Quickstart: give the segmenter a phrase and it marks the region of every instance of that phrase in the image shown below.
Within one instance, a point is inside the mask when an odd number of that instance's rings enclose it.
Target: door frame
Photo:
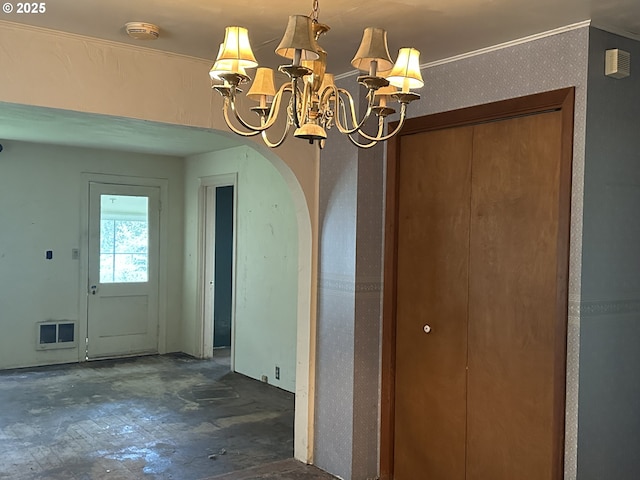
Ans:
[[[200,346],[200,358],[209,358],[213,357],[214,311],[214,294],[213,289],[209,289],[207,283],[207,258],[212,258],[211,268],[215,269],[215,194],[211,202],[207,200],[207,192],[221,187],[232,186],[233,192],[232,273],[231,337],[230,366],[233,372],[235,364],[236,297],[237,219],[237,191],[238,177],[237,173],[208,176],[200,178],[199,201],[198,242],[198,310],[201,326],[198,333],[199,338],[196,344]]]
[[[159,218],[158,289],[158,340],[157,351],[161,354],[166,353],[167,329],[167,295],[162,293],[167,291],[168,279],[167,265],[168,251],[168,209],[163,208],[168,202],[168,179],[128,176],[87,172],[81,172],[80,203],[81,228],[80,237],[80,247],[79,258],[80,262],[79,275],[79,311],[78,336],[79,340],[78,357],[79,362],[87,362],[86,341],[87,343],[89,274],[89,218],[90,184],[95,183],[159,188],[159,200],[160,214]]]
[[[86,355],[88,360],[155,354],[158,349],[159,266],[160,222],[160,188],[153,186],[125,185],[90,182],[89,217],[89,242],[88,246],[90,295],[88,295]],[[101,277],[101,223],[104,212],[103,197],[112,195],[142,198],[147,200],[146,206],[148,241],[147,280],[139,282],[102,282]],[[129,335],[117,335],[124,332],[117,327],[112,331],[110,322],[105,320],[113,315],[102,302],[110,298],[120,298],[124,301],[145,297],[145,310],[144,332],[138,331]],[[126,329],[129,322],[125,321],[121,326]],[[105,329],[117,336],[106,335]],[[124,309],[130,311],[131,304]],[[139,340],[131,343],[133,337]],[[111,301],[111,309],[115,305]]]
[[[401,159],[400,137],[423,132],[501,120],[521,116],[560,110],[562,114],[562,142],[559,202],[558,256],[566,261],[558,262],[557,269],[558,283],[556,320],[555,370],[554,387],[556,393],[554,407],[554,478],[562,479],[564,471],[564,443],[566,374],[568,299],[569,248],[574,109],[575,87],[562,89],[441,113],[406,120],[401,132],[389,140],[387,145],[385,223],[384,269],[381,380],[380,466],[381,480],[393,480],[394,463],[394,436],[396,320],[397,235],[399,163]],[[390,129],[395,128],[396,123],[390,125]]]

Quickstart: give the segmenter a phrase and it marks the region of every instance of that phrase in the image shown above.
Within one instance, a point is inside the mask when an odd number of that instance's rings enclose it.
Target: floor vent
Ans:
[[[36,348],[40,350],[70,348],[74,348],[77,346],[76,337],[76,322],[72,320],[53,320],[38,323],[37,332],[37,341]]]

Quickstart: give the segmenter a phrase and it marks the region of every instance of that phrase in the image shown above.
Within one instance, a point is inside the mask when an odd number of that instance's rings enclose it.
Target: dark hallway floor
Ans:
[[[70,480],[108,479],[112,480],[157,479],[195,480],[207,478],[236,479],[331,479],[335,478],[315,468],[290,460],[293,454],[293,395],[289,393],[229,371],[228,353],[211,361],[203,361],[180,355],[155,356],[16,370],[0,372],[0,479],[22,480],[33,479]]]

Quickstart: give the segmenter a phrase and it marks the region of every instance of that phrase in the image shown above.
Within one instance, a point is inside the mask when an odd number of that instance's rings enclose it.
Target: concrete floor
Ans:
[[[0,372],[0,479],[103,480],[165,479],[188,480],[209,479],[240,480],[259,479],[322,480],[335,478],[314,467],[307,466],[293,460],[293,394],[229,371],[228,354],[224,353],[212,361],[203,361],[180,355],[155,356],[6,371]]]

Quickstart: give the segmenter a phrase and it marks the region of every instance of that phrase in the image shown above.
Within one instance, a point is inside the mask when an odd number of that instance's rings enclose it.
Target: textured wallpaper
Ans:
[[[419,116],[572,86],[576,86],[571,220],[568,345],[567,354],[567,393],[565,461],[565,480],[572,480],[576,478],[579,349],[580,339],[580,311],[583,201],[584,189],[584,158],[589,26],[561,33],[430,68],[423,71],[425,86],[421,91],[422,98],[419,105],[411,105],[411,116]]]
[[[322,152],[320,184],[321,208],[320,291],[319,296],[316,419],[316,464],[346,479],[365,480],[371,475],[367,466],[378,453],[371,452],[371,434],[359,429],[362,419],[370,419],[372,389],[355,379],[379,377],[379,311],[372,306],[379,300],[380,263],[370,261],[381,237],[377,230],[383,217],[382,186],[374,174],[361,176],[355,149],[333,135],[329,143],[333,146]],[[568,344],[565,479],[576,480],[577,422],[582,220],[587,70],[589,27],[582,27],[477,55],[424,68],[425,87],[419,91],[422,98],[409,107],[410,116],[414,117],[572,86],[576,87],[570,265],[570,302]],[[354,229],[352,222],[366,208],[369,225]],[[324,229],[337,231],[341,224],[354,239],[341,230],[336,241]],[[370,298],[361,305],[356,292],[369,291]],[[349,298],[348,306],[331,299],[342,295]],[[357,313],[340,311],[340,307],[355,308]],[[363,250],[370,252],[361,258],[356,253]],[[380,208],[378,215],[371,213],[370,208]],[[372,365],[378,365],[378,372],[370,372]],[[371,163],[377,162],[374,152]],[[341,324],[345,318],[350,325]],[[345,83],[354,83],[350,77]]]
[[[383,167],[384,145],[368,150],[356,150],[344,136],[332,130],[321,160],[320,185],[320,240],[318,316],[315,452],[314,464],[343,478],[375,478],[378,470],[379,362],[381,319],[381,271],[383,235]],[[344,82],[345,89],[353,86],[350,80]],[[352,91],[357,102],[357,90]]]

